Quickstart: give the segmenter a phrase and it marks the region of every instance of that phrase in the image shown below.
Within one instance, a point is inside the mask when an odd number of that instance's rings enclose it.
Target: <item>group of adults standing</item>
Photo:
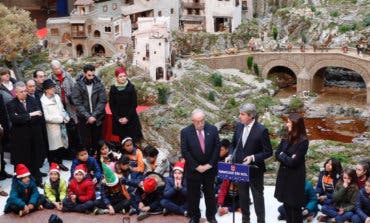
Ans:
[[[99,146],[99,142],[102,138],[102,125],[106,114],[105,109],[108,99],[105,86],[95,74],[95,66],[88,64],[83,67],[83,72],[74,77],[62,68],[62,64],[58,60],[54,60],[50,63],[52,71],[48,78],[43,70],[35,70],[33,77],[25,82],[20,81],[16,82],[10,75],[9,70],[5,69],[1,70],[0,99],[0,107],[4,112],[0,112],[1,124],[4,128],[4,136],[1,140],[2,148],[7,148],[11,154],[11,160],[14,165],[22,163],[28,167],[37,184],[42,187],[42,177],[46,176],[40,170],[46,157],[49,163],[57,162],[62,170],[68,171],[67,167],[61,162],[66,155],[74,156],[78,147],[88,148],[90,155],[94,155]],[[119,67],[115,71],[116,81],[111,87],[110,96],[113,100],[110,101],[113,118],[113,133],[123,138],[128,136],[138,140],[142,139],[141,126],[136,112],[137,100],[135,88],[127,78],[126,69]],[[1,160],[3,165],[4,161],[2,155]]]
[[[203,190],[206,207],[206,217],[208,222],[213,223],[217,222],[215,216],[216,212],[215,187],[215,180],[217,173],[217,165],[220,148],[220,144],[219,135],[216,127],[204,121],[206,117],[204,111],[197,109],[193,111],[191,118],[192,124],[181,130],[181,148],[182,154],[186,161],[185,166],[185,174],[187,182],[187,188],[190,223],[198,223],[201,216],[199,208],[200,196],[200,191]],[[266,169],[264,160],[272,156],[272,147],[270,141],[268,129],[257,121],[257,111],[254,104],[244,104],[239,109],[239,123],[236,125],[229,154],[230,154],[226,161],[231,161],[238,164],[251,165],[250,169],[249,182],[235,182],[239,189],[239,204],[242,214],[242,223],[250,223],[250,208],[251,200],[249,196],[249,189],[251,189],[254,207],[256,214],[258,223],[265,223],[264,184],[264,173]],[[287,213],[287,222],[303,222],[301,208],[304,201],[305,175],[305,157],[308,147],[308,142],[303,119],[299,114],[293,114],[288,117],[286,124],[287,131],[281,142],[275,155],[280,164],[277,178],[277,182],[275,196],[280,202],[283,202]]]

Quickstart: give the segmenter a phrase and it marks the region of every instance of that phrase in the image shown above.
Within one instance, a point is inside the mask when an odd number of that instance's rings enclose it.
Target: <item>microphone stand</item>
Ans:
[[[231,180],[230,184],[233,184],[231,196],[232,198],[232,210],[233,208],[232,215],[232,222],[235,223],[235,210],[236,212],[235,204],[236,190],[236,182],[232,181]],[[236,145],[232,155],[231,164],[234,165],[235,163],[236,156],[235,156],[237,151],[240,144],[243,132],[239,138],[237,145]]]

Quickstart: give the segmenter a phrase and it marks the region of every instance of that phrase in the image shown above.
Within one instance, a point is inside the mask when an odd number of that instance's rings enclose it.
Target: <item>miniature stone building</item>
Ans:
[[[218,32],[231,32],[235,30],[241,23],[241,17],[242,13],[241,0],[216,0],[218,1],[210,0],[205,0],[205,13],[206,27],[206,31],[211,33]]]
[[[135,51],[134,53],[133,64],[149,72],[150,76],[153,80],[169,80],[171,76],[169,68],[171,64],[171,47],[169,39],[170,33],[169,34],[170,26],[169,28],[170,19],[169,17],[143,18],[139,17],[137,22],[138,26],[137,30],[133,32],[134,40]]]
[[[50,18],[47,20],[49,56],[52,58],[61,58],[95,56],[101,56],[112,57],[115,53],[124,52],[131,42],[131,23],[129,17],[122,16],[121,12],[122,4],[121,0],[102,1],[98,2],[91,0],[77,0],[74,4],[74,8],[69,17]]]
[[[180,29],[186,32],[196,32],[205,31],[205,0],[182,0],[180,14],[181,12],[180,19]]]

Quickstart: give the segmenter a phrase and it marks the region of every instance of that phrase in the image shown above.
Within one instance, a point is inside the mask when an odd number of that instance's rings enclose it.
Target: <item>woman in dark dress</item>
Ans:
[[[305,188],[306,169],[305,164],[305,156],[307,152],[309,143],[307,137],[306,130],[302,116],[298,114],[291,114],[288,118],[286,125],[288,129],[287,134],[281,141],[275,154],[276,159],[280,162],[277,177],[275,193],[277,200],[283,203],[286,210],[286,217],[287,223],[302,223],[303,221],[301,206],[304,206],[305,198],[304,192]]]
[[[137,103],[137,97],[135,87],[127,78],[126,69],[122,67],[118,67],[115,71],[116,78],[115,83],[111,86],[109,94],[109,104],[112,112],[113,122],[113,134],[118,135],[121,140],[126,137],[130,137],[136,142],[142,138],[141,126],[138,115],[136,111]]]

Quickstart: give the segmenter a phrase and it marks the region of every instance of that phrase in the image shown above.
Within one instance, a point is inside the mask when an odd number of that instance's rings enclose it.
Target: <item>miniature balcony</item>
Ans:
[[[72,32],[72,38],[79,39],[87,38],[87,36],[85,32]]]
[[[205,8],[205,4],[203,3],[198,3],[190,2],[192,3],[184,2],[182,4],[183,8],[188,9],[186,8],[197,9],[203,9]]]

